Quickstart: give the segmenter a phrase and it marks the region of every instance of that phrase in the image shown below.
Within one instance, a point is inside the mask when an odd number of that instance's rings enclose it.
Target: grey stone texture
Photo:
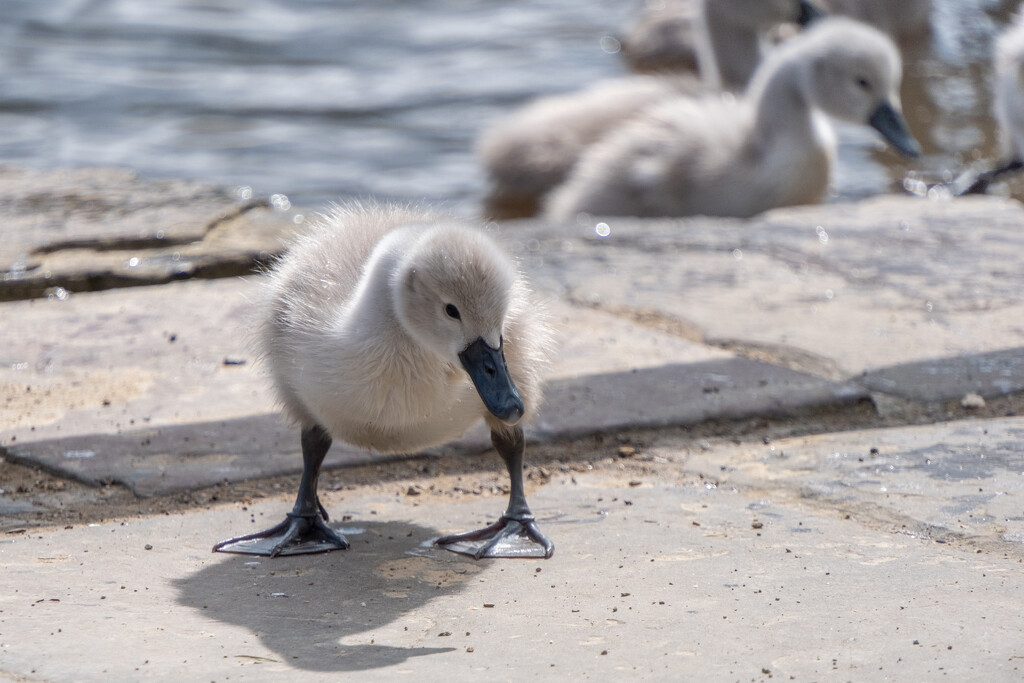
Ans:
[[[273,559],[210,554],[212,542],[278,519],[291,504],[288,495],[247,506],[234,505],[64,529],[34,529],[0,536],[0,680],[313,680],[478,679],[817,680],[1021,680],[1024,650],[1024,417],[969,411],[1019,397],[1024,386],[1024,208],[996,197],[934,201],[890,196],[857,203],[777,210],[752,219],[635,220],[582,217],[570,226],[523,220],[492,226],[546,299],[558,343],[542,413],[527,433],[535,448],[595,434],[645,431],[645,473],[627,484],[603,470],[556,473],[529,493],[539,523],[557,544],[553,560],[474,561],[430,547],[430,539],[493,519],[506,503],[500,494],[454,500],[403,495],[399,485],[324,492],[325,502],[354,545],[345,553]],[[301,470],[297,432],[281,418],[248,340],[259,308],[261,266],[305,220],[298,209],[281,210],[192,182],[142,180],[126,172],[105,170],[42,172],[3,168],[0,172],[0,456],[94,485],[116,482],[142,498]],[[684,440],[678,428],[762,417],[827,425],[784,438]],[[842,431],[820,416],[883,412],[892,403],[913,407],[957,406],[956,420]],[[328,457],[329,468],[388,459],[336,444]],[[489,449],[482,427],[441,451],[477,456]],[[32,510],[0,487],[0,518]]]

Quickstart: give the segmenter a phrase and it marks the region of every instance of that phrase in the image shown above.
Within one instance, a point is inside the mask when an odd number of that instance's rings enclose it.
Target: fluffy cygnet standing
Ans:
[[[480,531],[439,539],[441,546],[478,557],[551,556],[553,545],[535,526],[523,493],[522,466],[524,443],[521,422],[535,414],[540,397],[540,367],[545,358],[549,335],[530,293],[511,261],[490,237],[451,218],[407,208],[358,204],[334,210],[294,243],[270,275],[269,301],[259,340],[281,403],[300,427],[304,469],[294,509],[281,524],[268,530],[218,543],[213,550],[274,555],[344,549],[349,543],[326,524],[327,514],[317,498],[319,468],[334,438],[378,452],[407,453],[450,442],[483,418],[491,430],[493,444],[507,465],[511,480],[510,505],[498,523]]]
[[[699,43],[701,82],[687,74],[641,75],[601,81],[581,91],[542,98],[521,109],[482,134],[476,147],[489,178],[489,190],[484,202],[486,214],[500,219],[530,216],[538,212],[544,196],[565,179],[584,150],[607,133],[658,101],[683,94],[695,95],[709,89],[743,89],[760,61],[762,52],[762,34],[773,26],[785,22],[806,23],[820,16],[807,0],[703,0],[703,17],[698,23],[707,28],[696,33],[705,37]]]
[[[998,125],[1003,158],[1002,164],[991,170],[983,172],[965,182],[959,180],[957,185],[970,185],[960,194],[973,194],[986,192],[990,184],[1006,174],[1024,169],[1024,14],[1015,16],[1010,26],[997,38],[994,48],[994,94],[993,109]]]
[[[745,96],[735,99],[681,97],[659,103],[588,149],[565,184],[551,197],[550,216],[561,221],[583,212],[599,215],[676,216],[700,214],[747,217],[774,207],[821,201],[827,189],[835,146],[834,134],[822,114],[875,127],[897,150],[914,157],[920,148],[908,131],[900,111],[901,58],[892,41],[878,30],[851,20],[837,18],[820,21],[770,54],[756,75]]]

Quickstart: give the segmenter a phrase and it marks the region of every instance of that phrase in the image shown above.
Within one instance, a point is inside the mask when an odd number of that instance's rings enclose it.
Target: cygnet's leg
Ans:
[[[1004,175],[1017,172],[1024,169],[1024,162],[1017,160],[1013,160],[1002,166],[983,172],[979,173],[970,185],[964,190],[957,192],[958,196],[973,194],[985,194],[991,184]]]
[[[508,437],[493,430],[491,434],[492,443],[505,462],[510,476],[510,496],[508,508],[498,521],[482,529],[438,538],[435,543],[451,551],[472,556],[477,559],[484,558],[539,557],[550,558],[554,550],[553,544],[537,527],[525,498],[522,475],[524,447],[523,431],[518,425]]]
[[[348,548],[349,544],[346,539],[327,526],[328,516],[317,495],[318,478],[323,460],[332,443],[330,435],[319,425],[303,429],[301,439],[304,466],[295,505],[284,521],[269,529],[220,542],[213,547],[214,551],[271,556],[315,553]]]

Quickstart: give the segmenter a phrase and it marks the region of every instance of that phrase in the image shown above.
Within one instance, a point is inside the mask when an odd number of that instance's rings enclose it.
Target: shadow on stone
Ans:
[[[555,381],[549,384],[535,434],[542,436],[563,438],[624,428],[651,428],[695,424],[710,420],[733,420],[759,416],[787,416],[813,409],[843,407],[870,400],[866,391],[852,383],[839,383],[779,366],[740,357],[733,357],[696,363],[676,364]]]
[[[288,425],[280,415],[273,413],[228,420],[157,427],[112,434],[95,434],[16,444],[6,447],[4,454],[9,461],[38,466],[61,476],[70,476],[91,486],[114,482],[124,484],[137,495],[146,497],[214,485],[221,482],[299,473],[302,467],[298,429]],[[400,457],[376,454],[350,448],[336,442],[325,460],[325,467],[351,466],[374,462],[383,462]]]
[[[869,399],[863,388],[851,383],[837,383],[781,367],[743,358],[730,358],[699,363],[671,365],[553,381],[549,385],[537,424],[526,431],[530,440],[569,438],[621,429],[695,424],[709,420],[788,415],[814,409],[844,407]],[[92,485],[116,481],[145,497],[254,478],[300,473],[302,464],[298,432],[275,413],[249,417],[127,431],[116,434],[96,434],[13,444],[5,448],[5,456],[13,462],[39,466],[61,476],[70,476]],[[323,465],[327,468],[387,462],[407,456],[377,454],[355,449],[336,440]],[[480,424],[461,439],[443,448],[447,452],[478,454],[491,449],[486,430]]]
[[[986,399],[1024,391],[1024,346],[986,353],[948,357],[896,365],[865,373],[856,380],[867,389],[908,399],[928,402],[958,399],[969,393],[975,393]]]
[[[416,618],[414,612],[435,598],[459,592],[489,565],[486,561],[475,561],[438,550],[417,548],[419,544],[440,535],[436,530],[405,523],[350,523],[341,530],[353,545],[346,551],[271,559],[237,555],[217,555],[217,560],[190,576],[175,581],[178,603],[214,620],[238,626],[255,635],[288,666],[313,671],[337,672],[370,670],[399,663],[411,658],[452,651],[452,647],[401,647],[394,643],[418,639],[436,642],[438,633],[428,632],[431,621]],[[260,653],[231,652],[227,655],[260,662]]]

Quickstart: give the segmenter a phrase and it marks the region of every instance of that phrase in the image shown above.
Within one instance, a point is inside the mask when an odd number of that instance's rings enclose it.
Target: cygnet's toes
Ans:
[[[450,551],[470,556],[476,559],[487,558],[550,558],[554,551],[554,545],[537,527],[532,518],[519,520],[503,517],[499,521],[482,529],[448,536],[437,539],[434,543]]]
[[[320,516],[299,516],[290,514],[283,522],[267,530],[223,541],[213,547],[213,552],[221,552],[267,556],[310,554],[347,549],[350,545],[345,538],[330,528]]]

